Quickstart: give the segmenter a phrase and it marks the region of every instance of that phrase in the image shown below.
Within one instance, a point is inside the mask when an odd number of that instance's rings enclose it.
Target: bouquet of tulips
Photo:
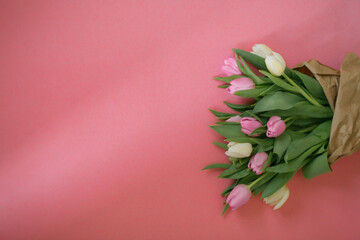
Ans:
[[[225,88],[228,93],[242,97],[254,99],[254,104],[244,105],[225,102],[228,107],[238,113],[227,113],[210,110],[219,120],[212,128],[226,139],[222,142],[214,142],[214,144],[224,149],[229,162],[211,164],[203,169],[209,169],[220,168],[225,170],[220,174],[220,178],[234,179],[234,183],[224,190],[222,194],[226,199],[223,215],[230,206],[234,211],[248,201],[252,195],[261,194],[261,198],[275,209],[280,208],[287,200],[290,193],[286,183],[301,169],[304,176],[308,179],[331,171],[330,165],[343,156],[349,155],[360,148],[360,127],[357,119],[360,114],[359,106],[360,100],[360,61],[357,55],[351,53],[346,56],[340,72],[324,65],[315,60],[311,60],[295,67],[297,70],[288,68],[282,56],[263,44],[256,44],[250,52],[233,48],[236,57],[226,59],[222,70],[226,76],[214,78],[225,83],[219,88]],[[258,68],[260,74],[254,72],[248,64]]]

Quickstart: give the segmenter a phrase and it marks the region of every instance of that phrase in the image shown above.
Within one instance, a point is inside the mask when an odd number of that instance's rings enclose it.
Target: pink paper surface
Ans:
[[[221,217],[223,198],[219,195],[231,181],[217,179],[219,170],[199,171],[207,164],[227,161],[222,150],[212,145],[211,141],[222,139],[207,126],[217,121],[207,109],[226,110],[221,101],[241,102],[240,98],[230,97],[211,77],[219,74],[223,60],[232,55],[231,48],[249,49],[255,43],[266,43],[286,59],[289,67],[313,57],[334,68],[339,68],[346,51],[353,51],[360,55],[360,1],[94,1],[9,1],[0,2],[0,166],[0,239],[206,239],[359,239],[360,153],[344,158],[333,166],[333,172],[308,181],[299,173],[289,182],[290,198],[281,209],[274,211],[256,196],[238,210]]]

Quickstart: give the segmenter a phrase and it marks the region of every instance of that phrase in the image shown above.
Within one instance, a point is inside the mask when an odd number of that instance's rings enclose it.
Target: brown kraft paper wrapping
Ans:
[[[341,67],[340,72],[321,63],[314,59],[305,62],[294,67],[297,70],[301,72],[314,77],[318,80],[322,87],[331,107],[334,112],[330,136],[328,158],[330,164],[334,163],[341,157],[350,155],[360,149],[360,64],[360,58],[354,53],[347,53]]]

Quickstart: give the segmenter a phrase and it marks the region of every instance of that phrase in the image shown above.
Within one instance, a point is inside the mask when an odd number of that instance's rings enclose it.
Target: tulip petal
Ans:
[[[274,210],[276,210],[280,208],[287,200],[289,196],[290,193],[288,188],[287,190],[284,195],[284,196],[281,200],[274,208]]]

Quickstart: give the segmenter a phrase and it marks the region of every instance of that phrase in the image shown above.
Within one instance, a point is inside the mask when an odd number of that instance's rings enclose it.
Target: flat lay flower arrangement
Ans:
[[[251,52],[233,48],[236,57],[226,59],[222,68],[225,77],[214,77],[225,83],[218,87],[225,89],[230,94],[241,97],[254,99],[253,104],[245,105],[224,102],[234,113],[227,113],[210,110],[219,120],[212,128],[226,139],[222,142],[214,142],[214,144],[224,149],[229,163],[217,163],[206,166],[203,170],[218,168],[223,170],[218,178],[234,179],[234,183],[224,190],[221,195],[226,197],[223,215],[229,207],[235,210],[247,202],[254,195],[261,194],[261,199],[275,209],[282,207],[289,197],[290,192],[286,184],[300,169],[306,179],[310,179],[321,174],[331,171],[330,165],[342,157],[351,154],[360,148],[360,127],[357,119],[360,114],[358,103],[360,103],[360,60],[356,54],[348,54],[343,63],[341,72],[321,64],[315,60],[311,60],[300,65],[293,69],[287,68],[286,63],[282,56],[263,44],[255,44]],[[250,69],[249,64],[259,69],[259,74]]]

